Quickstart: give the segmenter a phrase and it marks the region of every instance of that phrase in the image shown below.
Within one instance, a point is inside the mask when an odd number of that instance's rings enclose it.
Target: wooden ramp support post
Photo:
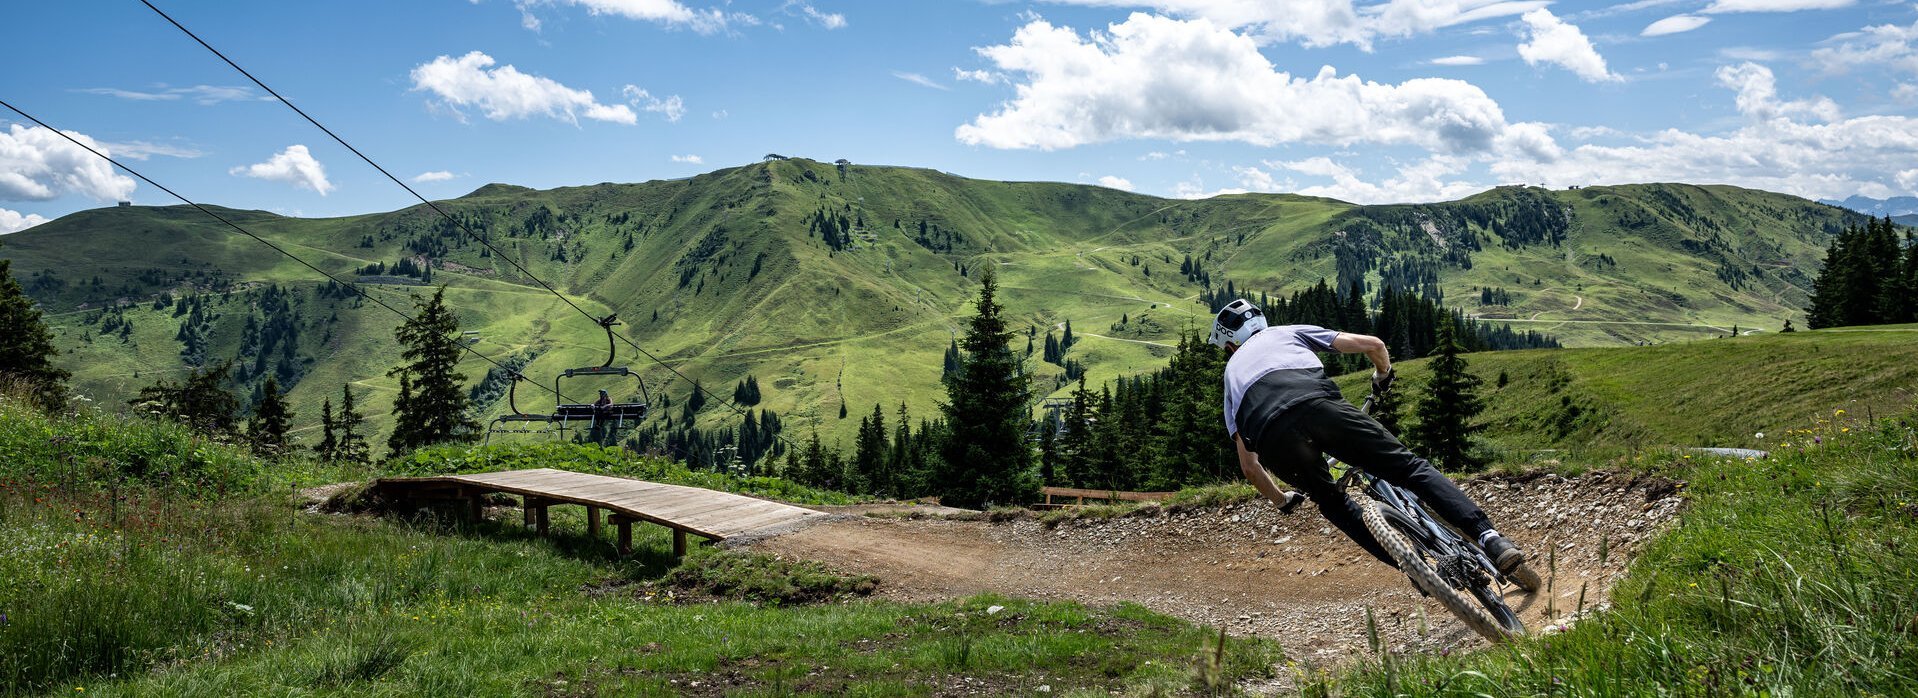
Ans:
[[[682,529],[675,528],[673,532],[673,553],[676,560],[685,556],[687,548],[687,541],[686,532]]]
[[[633,519],[622,515],[613,515],[612,520],[617,527],[618,551],[620,555],[630,555],[632,551],[632,529]]]
[[[586,509],[588,536],[597,541],[601,536],[601,517],[599,507],[589,505],[585,507]]]

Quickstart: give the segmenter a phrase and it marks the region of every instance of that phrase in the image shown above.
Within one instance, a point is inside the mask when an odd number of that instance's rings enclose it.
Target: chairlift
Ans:
[[[583,430],[591,434],[596,442],[605,443],[616,440],[619,434],[643,421],[649,412],[650,397],[642,376],[628,367],[612,365],[618,356],[612,326],[620,324],[612,314],[597,322],[606,332],[608,343],[608,357],[601,365],[566,369],[555,378],[553,390],[556,397],[555,408],[551,414],[529,414],[521,411],[516,404],[516,388],[519,381],[531,380],[515,370],[509,388],[509,403],[512,413],[495,418],[488,429],[487,442],[495,433],[553,433],[563,438],[566,431],[583,429],[575,424],[584,422]],[[631,377],[638,383],[640,401],[609,404],[605,406],[563,402],[562,382],[569,378],[602,376]]]

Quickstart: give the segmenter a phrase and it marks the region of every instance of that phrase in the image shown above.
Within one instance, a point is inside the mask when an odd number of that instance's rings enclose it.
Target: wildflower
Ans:
[[[1837,416],[1842,416],[1846,414],[1846,410],[1842,409],[1837,409],[1834,414]]]
[[[1761,439],[1765,438],[1764,432],[1758,432],[1754,435],[1756,439]]]
[[[1850,429],[1847,427],[1843,428],[1841,428],[1841,433],[1849,433]]]

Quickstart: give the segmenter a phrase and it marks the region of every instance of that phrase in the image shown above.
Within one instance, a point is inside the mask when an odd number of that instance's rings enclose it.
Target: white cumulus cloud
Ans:
[[[1445,151],[1521,150],[1538,157],[1550,157],[1555,146],[1541,124],[1508,123],[1499,105],[1476,86],[1460,80],[1427,78],[1392,84],[1371,82],[1324,67],[1309,79],[1277,70],[1251,39],[1203,19],[1189,21],[1134,13],[1128,20],[1087,36],[1038,18],[1018,29],[1009,43],[975,49],[1015,82],[1016,96],[993,113],[979,115],[954,131],[960,142],[997,148],[1057,149],[1123,139],[1160,139],[1178,141],[1235,141],[1264,146],[1292,143],[1341,146],[1355,144],[1412,144]]]
[[[0,235],[17,232],[47,222],[48,219],[36,214],[25,214],[0,207]]]
[[[1430,157],[1407,166],[1392,167],[1396,175],[1374,183],[1363,179],[1359,170],[1325,157],[1314,157],[1296,161],[1265,161],[1267,166],[1315,178],[1330,179],[1330,183],[1301,186],[1291,189],[1296,194],[1331,198],[1361,204],[1408,202],[1412,203],[1455,200],[1486,189],[1484,184],[1454,178],[1467,171],[1471,163],[1467,158],[1440,155]],[[1270,179],[1264,172],[1254,169],[1258,176]]]
[[[1648,37],[1663,36],[1691,31],[1699,28],[1710,22],[1711,18],[1692,15],[1676,15],[1658,20],[1645,27],[1641,32],[1641,36]]]
[[[1549,5],[1546,0],[1394,0],[1360,5],[1351,0],[1049,0],[1058,4],[1146,9],[1193,19],[1204,19],[1224,28],[1243,29],[1259,42],[1295,41],[1310,47],[1351,44],[1369,51],[1376,39],[1420,35],[1451,26],[1517,15]]]
[[[1671,129],[1641,136],[1638,143],[1622,146],[1578,145],[1551,162],[1513,160],[1492,163],[1489,169],[1503,180],[1536,183],[1552,186],[1658,181],[1730,184],[1787,193],[1808,198],[1843,198],[1852,194],[1883,197],[1909,189],[1895,189],[1896,175],[1918,161],[1918,118],[1888,115],[1871,115],[1840,119],[1824,97],[1780,102],[1768,68],[1752,63],[1723,69],[1718,76],[1721,85],[1736,92],[1735,103],[1750,118],[1745,125],[1723,134],[1700,134]],[[1820,123],[1802,120],[1799,116],[1827,121]]]
[[[10,124],[7,131],[0,132],[0,200],[48,200],[71,194],[82,195],[98,201],[111,201],[129,198],[137,185],[134,179],[117,173],[111,164],[57,133],[44,128]],[[88,147],[110,156],[113,152],[103,144],[81,133],[65,132]]]
[[[660,114],[670,122],[678,122],[683,116],[686,110],[682,99],[676,95],[661,98],[653,96],[646,90],[633,85],[626,85],[622,92],[630,104],[646,112]]]
[[[457,177],[449,171],[440,170],[442,171],[431,171],[422,173],[412,178],[412,181],[418,183],[426,183],[448,181]]]
[[[265,162],[232,168],[229,174],[285,183],[317,192],[323,196],[335,188],[327,179],[322,164],[312,157],[306,146],[295,144],[274,155]]]
[[[578,117],[630,125],[636,123],[638,115],[627,105],[600,104],[588,90],[570,88],[549,78],[525,74],[510,65],[489,69],[496,61],[480,51],[473,51],[457,59],[443,55],[413,69],[411,76],[415,89],[431,92],[457,115],[462,107],[478,108],[489,120],[522,119],[531,116],[547,116],[576,123]]]
[[[1841,72],[1856,68],[1883,68],[1918,74],[1918,21],[1909,26],[1887,25],[1868,26],[1857,32],[1849,32],[1827,40],[1828,45],[1812,52],[1812,61],[1829,72]]]
[[[670,160],[675,163],[698,164],[703,164],[704,162],[702,157],[696,154],[688,154],[684,155],[674,155],[670,156]]]
[[[1135,190],[1134,185],[1127,179],[1121,177],[1110,175],[1100,177],[1097,181],[1099,185],[1105,187],[1129,192]]]
[[[1589,82],[1619,81],[1624,78],[1608,70],[1605,61],[1598,53],[1589,40],[1577,26],[1564,22],[1548,10],[1538,9],[1526,13],[1522,17],[1530,39],[1516,47],[1520,55],[1529,65],[1548,63],[1563,67]]]
[[[1721,85],[1737,92],[1735,104],[1739,112],[1757,119],[1767,120],[1785,116],[1805,116],[1828,122],[1840,119],[1840,111],[1836,103],[1825,97],[1785,102],[1778,99],[1775,76],[1770,69],[1760,64],[1747,62],[1736,66],[1727,66],[1717,69],[1715,76]]]

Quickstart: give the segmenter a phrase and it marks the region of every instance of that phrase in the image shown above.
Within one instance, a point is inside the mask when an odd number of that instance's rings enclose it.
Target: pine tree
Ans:
[[[356,410],[355,399],[349,385],[342,385],[342,401],[334,420],[337,442],[335,462],[352,464],[366,464],[370,462],[370,449],[365,435],[361,433],[364,417]]]
[[[318,459],[322,462],[331,463],[338,459],[338,442],[335,432],[335,419],[330,397],[323,400],[321,419],[322,433],[321,440],[315,449]]]
[[[1426,394],[1419,400],[1416,410],[1420,422],[1409,433],[1421,450],[1445,469],[1456,471],[1475,471],[1485,466],[1485,461],[1476,454],[1471,443],[1472,436],[1483,429],[1483,425],[1471,423],[1485,409],[1476,391],[1482,381],[1467,370],[1468,365],[1461,355],[1462,350],[1453,327],[1448,323],[1439,327],[1437,354],[1431,363],[1432,374]]]
[[[65,394],[64,383],[71,373],[52,365],[52,360],[58,353],[52,342],[52,335],[43,322],[41,313],[10,273],[11,260],[0,259],[0,376],[24,382],[36,400],[44,406],[53,407],[64,402]]]
[[[896,496],[895,485],[887,464],[888,444],[881,405],[875,403],[871,416],[862,419],[855,443],[855,454],[853,462],[853,469],[864,483],[866,493],[883,496]]]
[[[264,456],[275,456],[286,452],[288,448],[287,432],[292,415],[281,393],[276,378],[269,376],[262,387],[262,398],[256,404],[252,415],[247,424],[247,435],[255,453]]]
[[[161,380],[154,385],[142,388],[138,397],[128,402],[133,405],[146,407],[208,435],[228,435],[235,431],[240,401],[223,387],[229,377],[233,363],[229,360],[208,368],[193,370],[184,383],[177,385]]]
[[[1394,389],[1377,396],[1372,407],[1371,416],[1390,433],[1397,435],[1402,433],[1400,424],[1402,409],[1401,389]],[[1506,375],[1501,372],[1501,377]]]
[[[480,425],[469,414],[468,394],[461,385],[466,378],[456,370],[460,352],[458,319],[444,301],[444,290],[442,286],[430,300],[416,301],[419,313],[396,330],[396,337],[403,347],[403,363],[388,373],[401,378],[401,393],[394,406],[395,427],[388,443],[389,450],[398,453],[433,444],[452,441],[464,442],[476,439]]]
[[[948,402],[943,407],[950,432],[941,451],[942,459],[934,484],[945,505],[976,508],[991,504],[1016,504],[1030,501],[1038,489],[1030,468],[1031,452],[1025,441],[1025,428],[1029,415],[1028,377],[1008,344],[1012,338],[995,297],[997,286],[994,270],[988,264],[980,278],[980,294],[962,346],[963,355],[959,369],[946,380]]]

